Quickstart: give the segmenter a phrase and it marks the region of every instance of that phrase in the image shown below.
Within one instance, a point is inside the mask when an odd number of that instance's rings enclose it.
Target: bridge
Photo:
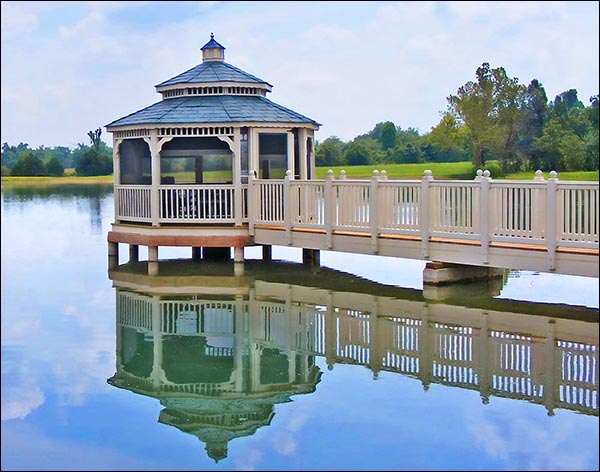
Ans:
[[[118,243],[130,244],[134,255],[139,244],[148,246],[149,273],[157,272],[158,246],[233,247],[235,262],[243,262],[243,247],[252,245],[297,247],[310,251],[325,250],[396,257],[477,267],[504,268],[593,277],[599,277],[599,182],[560,181],[553,171],[546,180],[538,170],[532,180],[494,180],[488,172],[479,170],[474,180],[435,180],[430,171],[425,171],[421,180],[390,180],[384,171],[374,171],[372,178],[366,180],[346,179],[343,170],[337,179],[330,170],[325,180],[293,179],[289,170],[283,179],[258,179],[251,173],[246,184],[226,185],[115,185],[115,222],[108,236],[110,257],[118,256]]]

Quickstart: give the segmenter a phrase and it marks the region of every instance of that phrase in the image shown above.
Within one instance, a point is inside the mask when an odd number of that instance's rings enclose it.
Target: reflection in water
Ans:
[[[102,224],[102,203],[105,198],[112,195],[113,191],[113,183],[104,185],[75,184],[61,185],[43,185],[37,186],[13,184],[2,187],[2,201],[8,203],[19,203],[36,200],[40,200],[44,202],[55,199],[61,202],[73,202],[78,204],[85,200],[89,205],[89,209],[85,209],[89,214],[92,233],[99,234],[103,233]],[[3,211],[9,213],[13,207],[8,204],[5,209],[3,203]]]
[[[161,261],[161,275],[148,277],[144,263],[126,264],[108,272],[116,291],[117,340],[117,369],[109,384],[158,399],[163,407],[158,420],[198,437],[206,446],[207,454],[216,461],[227,456],[227,443],[235,438],[249,435],[272,421],[275,404],[289,402],[294,395],[314,392],[322,374],[314,359],[324,356],[330,369],[340,363],[368,367],[376,378],[384,370],[421,380],[425,391],[432,382],[477,391],[485,404],[492,395],[544,405],[551,416],[558,407],[598,417],[598,309],[499,300],[481,296],[471,299],[470,306],[449,303],[452,294],[446,293],[444,302],[434,302],[419,291],[389,287],[322,267],[317,274],[293,263],[247,263],[246,277],[233,277],[229,265],[196,264],[189,261]]]

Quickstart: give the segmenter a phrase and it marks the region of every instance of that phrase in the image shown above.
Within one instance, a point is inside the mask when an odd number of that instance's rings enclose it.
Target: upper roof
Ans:
[[[211,39],[202,47],[203,57],[202,63],[178,75],[155,86],[163,96],[163,100],[112,122],[106,127],[114,127],[147,124],[181,124],[242,122],[279,123],[306,123],[320,127],[319,123],[307,117],[275,103],[265,98],[266,93],[270,92],[272,85],[224,61],[224,47],[214,40],[214,36],[211,32]]]
[[[265,84],[272,85],[226,62],[208,61],[200,64],[180,74],[155,86],[160,87],[174,84],[193,83],[235,82],[244,83]]]
[[[211,48],[216,48],[224,50],[225,49],[227,49],[215,40],[214,39],[214,35],[215,34],[211,33],[210,40],[200,49],[203,50]]]
[[[291,123],[309,123],[320,126],[316,121],[273,102],[261,96],[214,95],[216,96],[192,97],[180,97],[163,100],[131,114],[112,122],[105,126],[110,127],[144,124],[217,123],[240,122],[268,122]]]

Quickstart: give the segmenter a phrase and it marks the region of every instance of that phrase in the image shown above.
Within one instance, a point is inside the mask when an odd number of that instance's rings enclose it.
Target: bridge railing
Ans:
[[[416,235],[425,241],[432,237],[479,241],[484,248],[494,242],[546,245],[550,253],[560,246],[598,249],[599,243],[599,187],[597,182],[559,182],[554,171],[546,181],[539,170],[531,181],[492,180],[488,171],[478,171],[475,180],[434,180],[429,170],[420,181],[410,180],[389,180],[384,172],[375,172],[370,180],[346,179],[343,174],[335,180],[331,171],[325,180],[292,180],[289,171],[284,180],[267,180],[250,178],[250,192],[253,196],[248,211],[250,233],[256,225],[279,225],[290,231],[294,228],[305,228],[323,231],[329,235],[336,231],[367,232],[375,239],[382,234]]]

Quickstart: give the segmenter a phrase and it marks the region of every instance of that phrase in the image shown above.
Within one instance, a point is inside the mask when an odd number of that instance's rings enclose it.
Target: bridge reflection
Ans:
[[[232,276],[228,264],[184,261],[163,261],[159,276],[148,276],[144,263],[128,263],[108,272],[116,292],[117,360],[116,374],[108,380],[111,385],[159,399],[163,407],[158,420],[198,437],[206,446],[207,455],[217,461],[227,456],[227,443],[234,438],[250,435],[271,422],[275,405],[290,401],[292,396],[314,392],[322,374],[315,360],[323,356],[330,370],[337,364],[361,365],[372,370],[374,379],[384,370],[421,380],[425,390],[433,383],[479,391],[484,404],[493,396],[524,400],[545,406],[550,416],[558,407],[598,417],[598,309],[494,299],[501,285],[471,285],[468,298],[450,293],[430,297],[422,291],[382,285],[326,268],[314,272],[297,263],[248,263],[245,277]],[[461,305],[451,300],[462,298]]]

